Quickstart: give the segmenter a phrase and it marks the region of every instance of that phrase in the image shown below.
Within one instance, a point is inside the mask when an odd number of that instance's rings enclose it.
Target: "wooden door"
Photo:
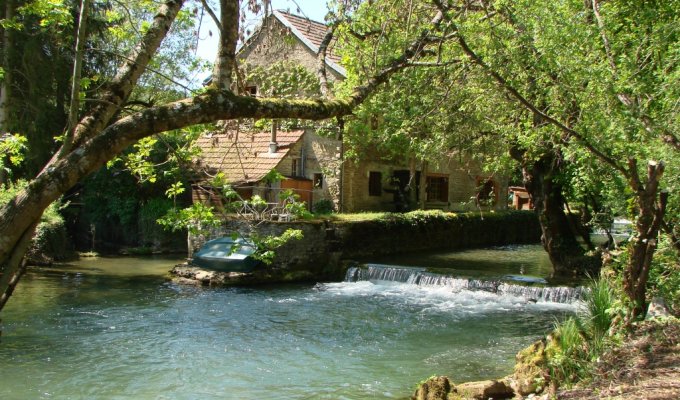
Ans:
[[[292,189],[300,197],[300,201],[306,202],[307,208],[311,210],[312,203],[313,199],[312,195],[313,191],[313,183],[311,180],[301,179],[286,179],[281,182],[281,189]]]

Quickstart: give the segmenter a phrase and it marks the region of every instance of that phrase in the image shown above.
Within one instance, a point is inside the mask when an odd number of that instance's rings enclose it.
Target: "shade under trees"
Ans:
[[[645,303],[645,289],[660,230],[677,242],[678,202],[664,190],[677,187],[677,161],[679,148],[680,57],[678,1],[567,0],[553,1],[454,1],[448,0],[336,1],[330,19],[326,43],[334,34],[346,51],[343,58],[349,72],[348,80],[330,96],[320,70],[323,97],[304,100],[243,97],[233,88],[241,6],[261,7],[258,1],[221,0],[219,12],[220,44],[211,86],[197,95],[147,103],[143,108],[128,108],[131,97],[159,56],[159,48],[173,26],[183,22],[182,8],[189,1],[166,0],[154,14],[149,11],[150,1],[139,8],[149,13],[134,48],[92,93],[96,100],[78,110],[77,122],[66,128],[62,149],[50,148],[50,158],[25,189],[0,210],[0,307],[4,305],[21,273],[22,258],[42,211],[69,188],[132,144],[148,135],[198,124],[231,119],[292,118],[318,120],[347,115],[348,127],[360,141],[372,137],[387,144],[396,152],[423,159],[433,152],[460,150],[486,160],[491,167],[518,162],[542,223],[544,246],[558,272],[593,270],[598,260],[588,256],[575,239],[578,233],[568,212],[569,200],[580,203],[584,216],[604,212],[628,212],[635,217],[635,234],[629,244],[629,260],[623,273],[625,290],[632,303],[632,317],[641,313]],[[376,127],[365,123],[375,110],[383,111],[383,124]],[[72,68],[53,72],[62,83],[70,81]],[[6,18],[14,10],[8,0]],[[385,88],[380,87],[408,67]]]

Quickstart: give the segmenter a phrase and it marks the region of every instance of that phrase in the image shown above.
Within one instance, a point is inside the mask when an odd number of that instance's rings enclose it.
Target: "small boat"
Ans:
[[[205,243],[198,252],[194,254],[192,264],[205,269],[223,272],[252,272],[261,262],[252,256],[256,252],[255,244],[245,239],[240,238],[234,239],[230,237],[223,237],[217,239],[211,240]]]

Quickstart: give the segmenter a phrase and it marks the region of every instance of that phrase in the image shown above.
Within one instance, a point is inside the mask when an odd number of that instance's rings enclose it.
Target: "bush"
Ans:
[[[547,349],[549,371],[553,381],[569,385],[579,381],[589,381],[592,375],[591,365],[603,352],[608,345],[618,338],[611,335],[611,329],[624,311],[612,283],[603,278],[592,282],[585,298],[585,309],[583,313],[557,324],[553,334],[555,339]]]
[[[44,211],[39,224],[36,229],[32,244],[27,253],[30,264],[49,264],[54,261],[62,261],[71,258],[73,254],[70,241],[65,229],[64,220],[59,211],[61,204],[59,200],[54,202]],[[0,205],[5,204],[27,185],[26,181],[21,180],[13,184],[9,184],[7,188],[0,191]]]
[[[662,297],[673,313],[676,315],[680,314],[680,258],[677,251],[673,247],[668,237],[663,237],[660,241],[659,246],[654,258],[651,270],[650,270],[648,298],[657,297]]]
[[[185,243],[185,239],[183,233],[174,233],[166,230],[156,221],[166,215],[173,206],[172,200],[165,198],[152,198],[142,205],[139,210],[138,226],[140,238],[141,249],[149,248],[149,253],[154,249],[165,247],[175,248],[182,247]],[[134,251],[132,248],[127,251]]]
[[[316,202],[313,206],[313,211],[315,214],[319,214],[323,215],[330,214],[334,211],[334,206],[332,201],[327,199],[323,199]]]

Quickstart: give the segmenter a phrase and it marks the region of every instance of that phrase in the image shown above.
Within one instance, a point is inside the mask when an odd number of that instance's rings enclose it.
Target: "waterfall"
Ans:
[[[422,287],[449,287],[453,291],[467,290],[472,291],[484,291],[502,295],[522,297],[528,301],[562,303],[572,303],[583,299],[585,289],[581,287],[555,287],[536,285],[517,284],[502,280],[485,280],[455,277],[427,272],[424,268],[405,267],[376,264],[366,264],[365,267],[350,267],[346,272],[345,282],[370,281],[390,281],[416,285]]]

